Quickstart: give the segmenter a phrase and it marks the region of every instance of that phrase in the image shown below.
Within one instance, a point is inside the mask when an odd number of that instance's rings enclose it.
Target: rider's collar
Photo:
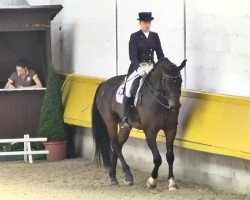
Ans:
[[[149,31],[145,32],[143,32],[146,37],[147,39],[149,35]]]

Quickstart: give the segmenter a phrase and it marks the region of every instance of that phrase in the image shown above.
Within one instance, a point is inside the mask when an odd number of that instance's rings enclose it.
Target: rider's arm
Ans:
[[[137,56],[137,48],[138,48],[137,46],[136,35],[132,34],[130,37],[129,46],[129,54],[130,60],[135,71],[139,66],[139,62]]]
[[[158,35],[157,32],[155,38],[156,36],[156,51],[157,59],[160,60],[164,58],[164,54],[162,49],[160,40]]]
[[[13,82],[9,80],[8,81],[5,86],[4,89],[14,89],[16,87],[13,86]]]
[[[15,73],[12,73],[7,82],[4,88],[5,89],[14,89],[15,88],[13,84],[14,84],[15,80]]]

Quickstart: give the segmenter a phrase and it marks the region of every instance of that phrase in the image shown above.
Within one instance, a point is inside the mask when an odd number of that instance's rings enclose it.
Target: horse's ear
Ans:
[[[180,72],[186,65],[187,59],[185,59],[185,61],[184,59],[179,67],[178,68]]]

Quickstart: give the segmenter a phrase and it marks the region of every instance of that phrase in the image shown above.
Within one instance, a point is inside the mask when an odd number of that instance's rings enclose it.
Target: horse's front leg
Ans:
[[[154,167],[151,173],[151,177],[148,179],[147,184],[148,188],[155,188],[157,184],[158,172],[159,168],[162,163],[162,159],[160,155],[159,151],[157,147],[156,140],[157,132],[155,131],[145,131],[146,135],[146,140],[149,147],[152,153],[153,157]]]
[[[171,128],[173,129],[168,129],[164,130],[165,135],[166,139],[166,147],[167,151],[166,155],[166,159],[168,163],[169,169],[169,174],[168,178],[169,184],[169,190],[175,190],[177,189],[177,185],[175,181],[173,172],[174,154],[174,147],[173,145],[176,134],[176,128]]]

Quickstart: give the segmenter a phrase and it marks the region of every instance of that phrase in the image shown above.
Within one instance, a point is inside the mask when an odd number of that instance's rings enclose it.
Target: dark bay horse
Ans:
[[[156,64],[154,69],[146,78],[139,92],[141,100],[133,110],[132,108],[129,117],[132,127],[139,129],[144,131],[147,143],[153,155],[154,168],[153,169],[150,177],[147,182],[147,186],[151,188],[155,188],[158,175],[158,170],[162,162],[162,160],[156,142],[157,133],[161,130],[164,131],[166,138],[166,148],[167,150],[166,157],[169,167],[169,174],[168,178],[169,182],[169,189],[172,190],[177,189],[173,173],[173,165],[174,159],[173,144],[176,134],[180,104],[179,98],[180,100],[182,80],[180,71],[186,66],[186,61],[185,59],[179,67],[172,63],[166,58]],[[104,166],[109,168],[109,173],[111,180],[111,185],[119,185],[119,184],[116,178],[116,168],[118,157],[121,162],[123,170],[125,174],[125,182],[128,186],[133,184],[133,177],[130,171],[130,169],[123,156],[122,151],[123,144],[127,141],[130,131],[125,129],[119,129],[118,126],[122,116],[122,105],[116,101],[116,91],[124,80],[125,76],[116,76],[105,81],[97,88],[92,109],[92,119],[93,137],[96,147],[96,151],[95,155],[99,163],[103,162]]]

